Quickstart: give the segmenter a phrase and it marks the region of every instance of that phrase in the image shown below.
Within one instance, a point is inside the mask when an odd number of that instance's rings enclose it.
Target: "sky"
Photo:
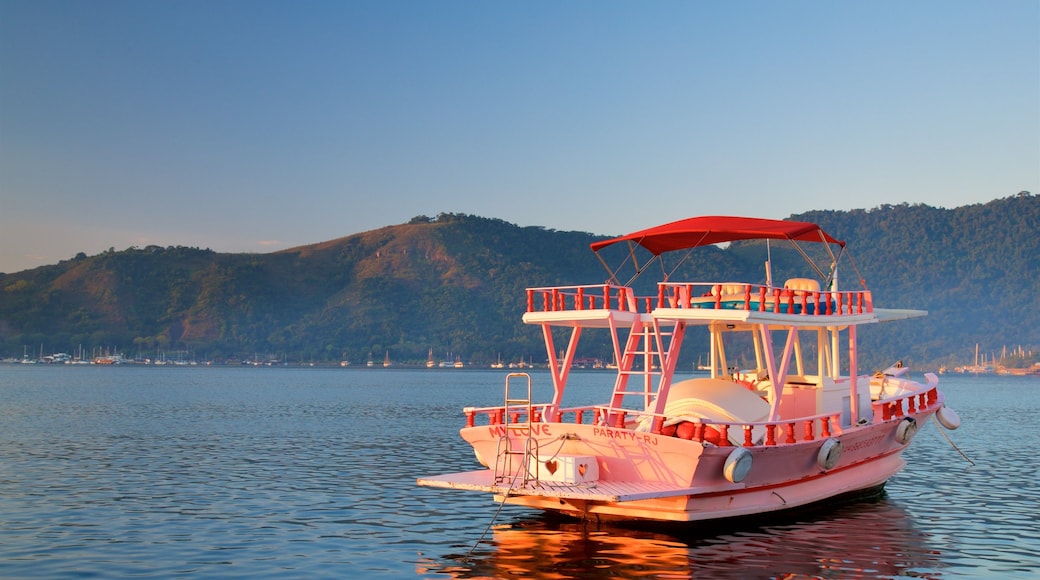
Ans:
[[[526,226],[616,235],[699,214],[781,218],[811,210],[846,210],[904,203],[953,208],[1040,190],[1040,0],[700,1],[625,2],[612,0],[485,2],[442,0],[0,0],[0,272],[11,273],[71,258],[148,245],[202,247],[221,252],[265,252],[316,243],[440,213],[471,213]]]

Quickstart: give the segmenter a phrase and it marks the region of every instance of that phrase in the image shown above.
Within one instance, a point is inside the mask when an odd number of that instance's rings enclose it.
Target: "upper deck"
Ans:
[[[705,282],[659,283],[657,296],[637,296],[630,287],[607,284],[532,288],[527,290],[527,310],[523,317],[524,323],[590,327],[608,327],[612,322],[622,324],[634,322],[641,317],[646,324],[656,320],[666,323],[682,320],[688,323],[705,325],[713,322],[760,323],[789,326],[822,327],[877,322],[889,316],[879,317],[874,308],[870,291],[820,291],[801,278],[780,288],[762,285],[727,282]],[[922,315],[920,311],[900,311],[907,317]]]

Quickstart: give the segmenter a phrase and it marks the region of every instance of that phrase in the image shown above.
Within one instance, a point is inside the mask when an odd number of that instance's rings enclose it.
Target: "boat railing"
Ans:
[[[841,412],[801,417],[791,420],[764,421],[758,422],[718,421],[705,418],[691,420],[692,428],[685,433],[674,436],[702,443],[706,442],[721,446],[735,446],[730,436],[735,431],[739,434],[736,438],[743,447],[766,446],[778,446],[822,440],[842,434]],[[601,405],[592,405],[564,408],[554,411],[549,403],[532,405],[532,416],[527,418],[527,406],[468,407],[464,409],[467,428],[482,425],[498,429],[508,423],[532,423],[532,430],[539,429],[534,425],[571,424],[587,424],[631,429],[643,419],[647,425],[656,425],[648,434],[662,435],[659,425],[667,417],[632,409],[619,409]],[[875,424],[916,413],[934,405],[940,400],[937,386],[924,391],[873,404]]]
[[[756,284],[725,282],[697,282],[685,283],[665,282],[658,285],[658,307],[681,309],[725,309],[807,315],[853,315],[873,312],[872,294],[869,290],[847,291],[823,291],[814,289],[782,288]]]
[[[940,394],[937,386],[932,386],[920,392],[906,394],[888,399],[871,402],[875,423],[884,422],[893,419],[915,414],[920,411],[931,407],[940,401]]]
[[[733,446],[729,438],[730,431],[737,430],[743,433],[743,446],[767,445],[772,446],[824,439],[841,433],[840,413],[827,413],[808,417],[801,417],[795,420],[767,422],[731,422],[700,419],[691,421],[693,428],[688,437],[679,437],[700,442],[709,442],[721,446]],[[530,419],[531,425],[546,424],[584,424],[587,417],[591,425],[608,426],[609,417],[615,417],[615,428],[627,428],[638,423],[641,417],[648,418],[648,424],[654,424],[655,413],[597,405],[563,408],[554,414],[550,404],[534,405]],[[484,417],[479,423],[492,428],[502,427],[508,423],[527,423],[526,407],[499,407],[468,407],[464,409],[467,427],[478,426],[478,417]],[[660,429],[651,434],[660,435]],[[554,415],[556,420],[548,420]]]
[[[597,310],[609,310],[650,313],[657,308],[690,309],[738,310],[808,315],[855,315],[873,312],[872,294],[869,290],[847,291],[825,291],[730,282],[661,282],[656,296],[638,296],[631,287],[606,284],[527,288],[527,312],[559,312]]]
[[[466,427],[472,427],[477,426],[477,417],[484,417],[481,424],[489,426],[505,425],[507,417],[510,423],[522,423],[527,422],[538,423],[542,422],[584,424],[586,416],[593,424],[601,421],[599,409],[603,407],[592,405],[565,408],[555,411],[550,403],[543,404],[532,404],[531,418],[527,416],[527,406],[467,407],[463,409],[466,419]],[[569,414],[571,421],[565,420]]]
[[[653,297],[636,295],[631,287],[608,284],[527,288],[527,312],[550,312],[596,310],[611,310],[649,313],[654,307]]]
[[[719,421],[706,418],[691,418],[692,429],[684,433],[676,433],[675,436],[703,443],[708,442],[720,446],[734,446],[730,434],[735,430],[741,434],[736,437],[743,447],[784,445],[824,439],[842,433],[841,420],[841,412],[801,417],[791,420],[765,421],[761,422]],[[629,411],[621,414],[618,424],[629,425],[627,416],[635,414],[652,425],[659,425],[669,417],[647,412]],[[656,426],[651,429],[654,434],[660,434],[660,428]]]

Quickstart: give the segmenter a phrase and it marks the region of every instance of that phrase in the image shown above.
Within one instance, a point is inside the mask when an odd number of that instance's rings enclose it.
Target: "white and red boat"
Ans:
[[[529,288],[524,322],[542,327],[553,390],[551,400],[532,401],[531,375],[513,372],[505,377],[503,405],[466,409],[461,436],[472,446],[481,469],[418,479],[423,486],[489,492],[500,501],[589,519],[695,521],[769,513],[877,490],[906,464],[901,456],[921,423],[935,414],[945,428],[957,428],[960,419],[945,404],[935,374],[927,373],[923,383],[911,380],[901,363],[875,375],[858,374],[857,326],[926,315],[924,311],[875,308],[869,289],[838,290],[836,270],[846,253],[845,244],[811,223],[736,217],[694,217],[591,244],[611,275],[608,284]],[[703,246],[755,239],[768,240],[760,246],[767,255],[770,239],[792,244],[808,264],[809,275],[773,285],[767,259],[765,282],[675,281],[668,277],[663,261]],[[618,365],[615,378],[605,382],[602,405],[564,406],[569,374],[584,330],[609,333]],[[710,376],[680,380],[675,374],[684,340],[698,326],[709,339]],[[627,247],[625,262],[635,268],[632,281],[621,283],[601,254]],[[658,261],[664,278],[645,296],[637,295],[633,282]],[[754,354],[754,364],[738,370],[726,348]],[[567,338],[566,349],[556,350],[559,338]]]

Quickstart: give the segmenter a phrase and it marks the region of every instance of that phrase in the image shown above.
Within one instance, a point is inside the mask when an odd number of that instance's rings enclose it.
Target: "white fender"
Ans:
[[[733,483],[739,483],[745,478],[751,469],[753,458],[750,452],[743,448],[736,448],[730,453],[725,462],[723,472],[726,479]]]
[[[830,470],[836,465],[840,458],[843,450],[843,445],[841,441],[833,438],[826,439],[818,452],[817,462],[820,468],[826,471]]]
[[[949,430],[956,430],[961,424],[958,414],[953,409],[943,406],[937,412],[935,416],[938,422],[945,428]]]
[[[895,437],[900,444],[906,445],[911,441],[915,434],[918,426],[916,419],[909,417],[905,417],[898,425],[895,432]]]

